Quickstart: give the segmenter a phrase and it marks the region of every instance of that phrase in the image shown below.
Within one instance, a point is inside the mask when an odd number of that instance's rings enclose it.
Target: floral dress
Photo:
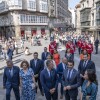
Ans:
[[[26,73],[25,74],[22,68],[20,71],[20,77],[22,81],[22,87],[21,92],[21,96],[20,100],[35,100],[35,89],[32,88],[33,80],[33,78],[34,74],[32,69],[30,67]]]
[[[89,96],[89,100],[96,100],[96,96],[98,91],[98,86],[94,83],[92,82],[87,88],[87,82],[89,81],[85,80],[82,87],[82,94],[83,92],[82,100],[86,100],[86,96]]]

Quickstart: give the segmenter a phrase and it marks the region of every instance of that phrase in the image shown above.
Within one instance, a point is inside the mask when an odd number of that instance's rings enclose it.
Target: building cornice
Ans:
[[[96,3],[100,2],[100,0],[96,0],[95,3]]]
[[[85,1],[87,0],[81,0],[80,3],[84,2]]]
[[[85,10],[86,9],[91,9],[93,7],[87,7],[82,9],[81,8],[80,12]]]

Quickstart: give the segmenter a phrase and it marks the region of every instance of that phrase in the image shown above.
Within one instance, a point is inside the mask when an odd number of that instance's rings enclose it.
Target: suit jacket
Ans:
[[[44,68],[44,66],[43,61],[42,61],[39,59],[37,59],[37,62],[35,67],[34,59],[33,58],[30,62],[30,66],[33,70],[35,76],[36,74],[40,75],[40,73]]]
[[[45,69],[41,72],[40,79],[41,83],[45,93],[47,93],[51,90],[49,89],[55,88],[57,90],[58,81],[57,74],[55,69],[53,69],[51,73],[52,73],[51,76],[51,78],[49,75],[47,69]]]
[[[57,67],[57,74],[59,74],[59,78],[62,79],[64,68],[63,70],[63,66],[61,62]],[[67,65],[66,66],[67,68]]]
[[[78,70],[80,74],[84,75],[85,71],[88,69],[94,69],[92,70],[96,71],[94,62],[93,62],[90,60],[88,60],[88,62],[85,68],[83,65],[84,64],[84,60],[81,60],[78,67]]]
[[[9,87],[13,86],[11,87],[15,86],[19,86],[20,82],[19,73],[20,70],[19,67],[15,66],[13,66],[13,76],[11,77],[9,70],[10,70],[7,66],[4,70],[3,79],[3,86],[7,88],[11,88]]]
[[[9,56],[12,56],[13,54],[13,50],[9,48],[7,51],[7,55]]]
[[[75,69],[74,68],[71,76],[71,78],[68,82],[67,76],[68,72],[68,69],[65,69],[63,73],[63,84],[64,88],[66,86],[71,86],[71,90],[68,90],[66,91],[71,97],[79,95],[78,94],[78,88],[80,85],[80,76],[77,70]]]
[[[41,56],[41,58],[44,62],[47,58],[47,56],[51,53],[47,52],[46,51],[46,55],[45,57],[45,52],[43,52]]]

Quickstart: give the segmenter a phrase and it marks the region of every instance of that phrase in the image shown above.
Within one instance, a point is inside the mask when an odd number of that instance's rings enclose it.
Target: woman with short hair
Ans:
[[[20,66],[21,67],[20,74],[20,78],[21,92],[21,96],[20,100],[35,100],[35,91],[36,93],[35,89],[36,85],[34,77],[34,72],[33,71],[29,66],[29,65],[28,61],[24,60],[24,62],[23,60]]]

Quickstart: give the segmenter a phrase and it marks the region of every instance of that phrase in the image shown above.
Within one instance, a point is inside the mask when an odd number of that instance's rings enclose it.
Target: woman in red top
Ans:
[[[57,50],[54,50],[53,58],[56,64],[56,67],[60,62],[60,56]]]

